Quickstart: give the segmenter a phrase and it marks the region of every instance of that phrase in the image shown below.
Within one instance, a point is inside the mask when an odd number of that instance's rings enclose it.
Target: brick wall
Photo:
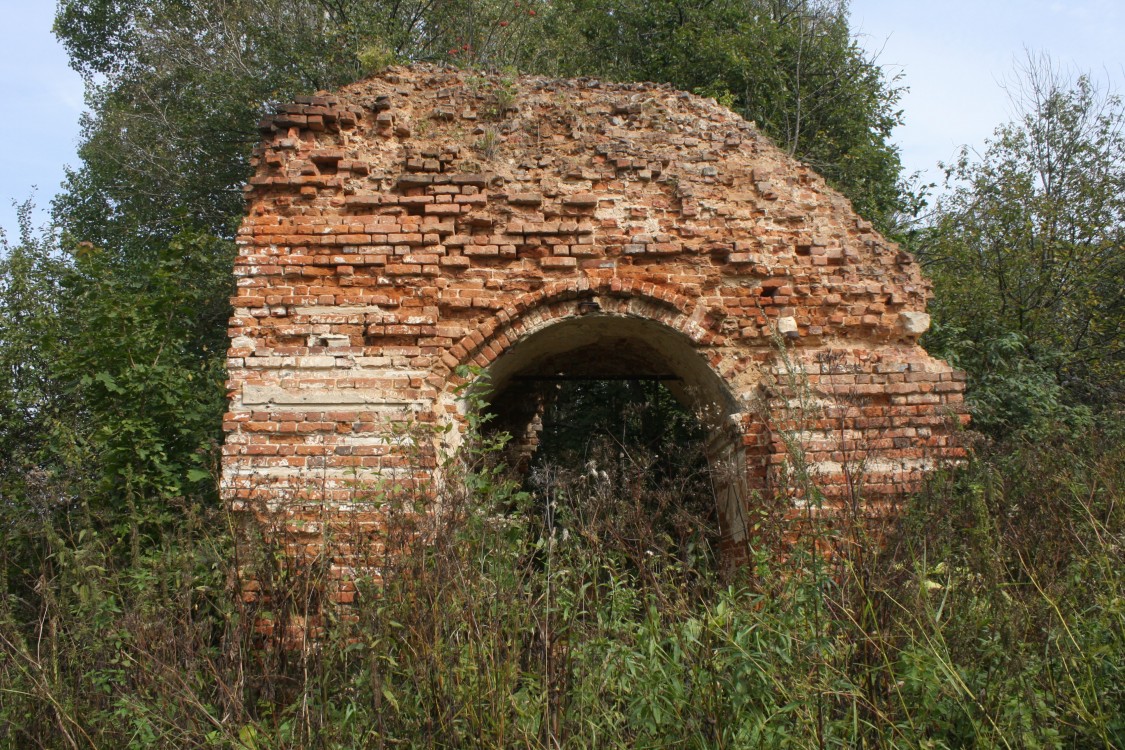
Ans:
[[[715,403],[715,453],[735,468],[721,499],[725,539],[736,557],[745,537],[739,521],[759,498],[779,496],[790,510],[808,502],[781,477],[799,445],[830,504],[846,502],[858,480],[871,513],[913,488],[934,463],[961,455],[953,433],[967,419],[962,403],[963,376],[919,347],[930,287],[911,256],[882,237],[811,169],[787,157],[748,123],[709,100],[655,85],[502,77],[429,67],[395,68],[330,95],[303,98],[263,121],[241,230],[231,337],[223,490],[233,507],[271,509],[283,516],[293,554],[320,549],[326,524],[378,527],[378,512],[362,512],[356,498],[383,478],[424,482],[456,434],[418,444],[402,434],[402,425],[459,423],[456,366],[469,363],[495,372],[499,388],[546,356],[562,362],[571,348],[589,360],[612,360],[614,349],[597,341],[635,342],[643,366],[671,371],[690,386],[696,400]],[[344,571],[351,562],[344,553],[335,562]]]

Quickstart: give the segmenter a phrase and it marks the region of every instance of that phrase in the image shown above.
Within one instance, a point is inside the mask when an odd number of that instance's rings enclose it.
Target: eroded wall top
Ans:
[[[331,96],[311,97],[262,122],[264,139],[250,187],[251,210],[242,235],[252,246],[270,247],[281,237],[302,252],[287,252],[288,265],[313,264],[344,278],[374,269],[388,280],[416,279],[375,297],[420,296],[442,308],[488,307],[491,299],[576,275],[656,284],[680,304],[714,296],[706,325],[721,335],[751,338],[762,335],[773,312],[791,312],[800,337],[889,339],[917,334],[918,320],[900,312],[923,312],[928,289],[911,257],[885,241],[809,168],[788,158],[748,123],[709,100],[649,84],[611,84],[590,80],[514,79],[425,67],[392,69]],[[299,305],[319,295],[284,294]],[[348,290],[356,299],[366,297],[357,279]],[[440,280],[479,283],[435,285]],[[506,289],[494,287],[501,272]]]

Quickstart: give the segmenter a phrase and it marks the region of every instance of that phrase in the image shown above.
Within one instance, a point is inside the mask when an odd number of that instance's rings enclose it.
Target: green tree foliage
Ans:
[[[46,232],[36,232],[31,223],[32,205],[30,201],[18,207],[19,240],[11,243],[0,230],[0,592],[7,594],[9,588],[24,589],[33,584],[26,574],[44,554],[42,531],[71,509],[85,485],[75,439],[73,415],[67,413],[68,394],[65,384],[54,375],[53,362],[63,336],[59,312],[65,263],[52,249],[55,238]]]
[[[427,4],[301,0],[62,0],[54,27],[75,68],[86,80],[91,113],[85,120],[80,156],[84,165],[68,176],[68,191],[58,204],[57,217],[83,239],[102,244],[112,229],[131,239],[169,236],[186,222],[228,238],[242,209],[241,187],[248,176],[248,155],[257,138],[255,122],[269,106],[304,92],[337,86],[359,77],[363,68],[356,54],[374,39],[392,49],[424,45],[421,9]]]
[[[54,356],[54,376],[70,388],[74,404],[80,404],[89,427],[86,438],[97,455],[98,479],[107,496],[143,495],[155,498],[182,495],[192,481],[210,477],[205,450],[221,436],[221,423],[216,421],[225,403],[221,355],[226,349],[227,296],[231,293],[229,244],[207,235],[185,231],[161,246],[159,255],[129,264],[127,272],[113,267],[117,259],[95,246],[81,246],[62,277],[65,344]]]
[[[748,0],[661,2],[565,0],[549,3],[346,0],[62,0],[55,27],[77,70],[87,78],[93,114],[86,119],[81,156],[85,165],[72,175],[58,215],[91,241],[119,222],[125,232],[147,234],[178,226],[184,218],[226,237],[241,209],[239,188],[248,175],[248,153],[256,138],[254,122],[270,105],[319,88],[332,88],[359,77],[378,64],[398,60],[444,61],[562,75],[591,75],[620,80],[655,80],[716,97],[755,121],[784,148],[819,169],[867,215],[886,226],[900,206],[898,153],[887,139],[901,115],[895,107],[899,91],[852,40],[845,3],[835,0]]]
[[[28,202],[18,207],[19,241],[12,244],[0,229],[0,454],[7,458],[0,467],[0,482],[14,479],[42,447],[45,426],[59,398],[58,384],[51,376],[49,364],[60,333],[56,311],[60,298],[60,279],[62,264],[51,252],[52,240],[50,236],[37,236],[31,223],[32,204]]]
[[[10,588],[26,590],[34,585],[28,574],[44,554],[43,531],[75,504],[75,497],[84,484],[76,466],[71,415],[66,413],[67,387],[54,375],[52,364],[62,336],[59,312],[65,263],[52,249],[55,240],[48,232],[36,232],[31,222],[32,206],[30,200],[18,207],[19,237],[14,243],[0,230],[0,595],[7,597]]]
[[[1067,406],[1119,409],[1125,392],[1125,108],[1118,97],[1106,95],[1085,75],[1070,82],[1045,60],[1033,62],[1024,73],[1015,102],[1022,108],[1017,119],[998,128],[980,156],[965,149],[958,160],[947,168],[951,190],[938,202],[935,221],[924,234],[920,255],[936,284],[934,309],[939,325],[931,339],[972,373],[978,425],[998,432],[1023,425],[1037,428],[1066,416]]]
[[[24,543],[38,534],[39,525],[113,530],[111,537],[129,541],[137,553],[142,534],[168,525],[167,501],[186,494],[213,499],[211,461],[220,433],[224,397],[221,352],[225,350],[226,299],[231,292],[229,244],[204,234],[181,233],[162,246],[159,256],[122,260],[86,242],[70,255],[53,249],[58,239],[51,233],[36,234],[29,225],[30,204],[21,209],[21,240],[16,244],[0,241],[0,454],[0,526],[4,531],[4,558],[18,568],[35,549]]]

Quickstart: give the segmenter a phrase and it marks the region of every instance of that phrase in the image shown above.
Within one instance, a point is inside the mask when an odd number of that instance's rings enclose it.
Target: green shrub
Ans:
[[[549,498],[523,493],[496,462],[505,438],[480,439],[445,469],[449,480],[439,502],[427,487],[371,487],[360,501],[381,503],[388,515],[385,556],[374,560],[352,606],[336,607],[322,601],[329,561],[315,558],[296,564],[279,548],[284,538],[233,528],[222,512],[186,505],[169,509],[170,530],[135,560],[112,554],[113,543],[71,517],[72,527],[41,526],[43,556],[0,613],[0,720],[7,746],[278,748],[430,747],[719,748],[768,747],[1116,747],[1125,740],[1125,575],[1122,571],[1124,450],[1118,441],[1056,436],[1053,440],[979,451],[968,464],[943,472],[909,505],[881,555],[824,557],[816,543],[782,552],[759,550],[747,569],[727,574],[668,530],[711,519],[698,514],[645,526],[643,508],[667,514],[683,482],[653,483],[639,452],[637,468],[606,476],[559,472]],[[278,628],[316,624],[318,639],[304,642],[262,637],[258,628],[266,617]],[[239,596],[239,585],[260,581],[271,597]]]

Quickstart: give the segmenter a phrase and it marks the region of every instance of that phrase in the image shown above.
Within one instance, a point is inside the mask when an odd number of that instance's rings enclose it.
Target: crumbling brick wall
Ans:
[[[421,66],[392,69],[330,95],[303,98],[263,121],[241,229],[229,357],[230,412],[226,415],[223,492],[235,509],[262,503],[294,521],[296,548],[316,549],[324,520],[354,517],[356,490],[388,475],[424,479],[436,465],[433,451],[407,451],[394,425],[458,423],[457,366],[469,364],[492,370],[499,389],[544,361],[596,368],[629,348],[637,371],[670,372],[685,381],[696,401],[714,406],[715,455],[735,467],[720,508],[727,547],[744,547],[748,505],[782,493],[791,508],[808,501],[779,479],[798,448],[831,505],[853,496],[857,481],[871,511],[914,487],[935,462],[960,455],[952,436],[964,417],[963,376],[919,347],[929,287],[911,256],[883,238],[810,168],[791,159],[745,121],[709,100],[655,85],[503,77]]]

